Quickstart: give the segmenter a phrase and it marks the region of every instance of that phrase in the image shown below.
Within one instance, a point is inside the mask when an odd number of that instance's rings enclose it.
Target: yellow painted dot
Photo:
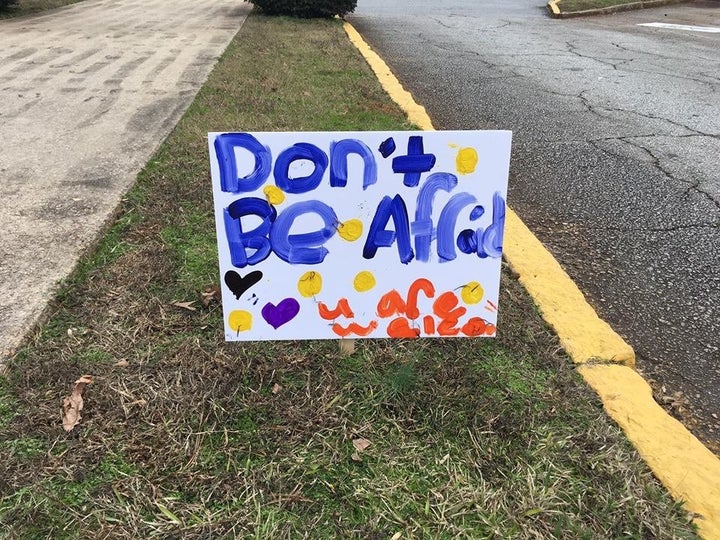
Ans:
[[[484,290],[482,286],[476,281],[472,281],[463,286],[461,292],[461,296],[463,300],[466,304],[475,304],[479,303],[482,299],[484,295]]]
[[[354,280],[354,287],[356,291],[361,292],[365,292],[370,290],[376,286],[376,280],[373,274],[369,271],[360,271],[356,276]]]
[[[243,331],[247,331],[251,329],[252,325],[252,315],[250,312],[243,310],[234,310],[230,312],[228,318],[228,322],[231,329],[238,333]]]
[[[363,223],[358,219],[352,219],[340,224],[338,228],[338,232],[342,238],[348,241],[354,241],[358,239],[362,236],[363,228]]]
[[[469,174],[474,172],[478,162],[478,155],[476,150],[470,147],[466,147],[459,150],[456,159],[456,167],[459,174]]]
[[[308,298],[312,297],[320,292],[322,288],[322,277],[318,272],[312,271],[308,271],[301,276],[298,282],[297,288],[302,296]]]
[[[285,194],[277,186],[269,185],[263,189],[263,193],[265,194],[266,198],[270,204],[274,205],[278,205],[284,202],[285,198]]]

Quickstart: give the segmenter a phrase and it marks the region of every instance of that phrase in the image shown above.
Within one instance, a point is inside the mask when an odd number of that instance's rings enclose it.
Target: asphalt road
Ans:
[[[0,20],[0,230],[0,365],[15,349],[43,311],[57,283],[71,271],[83,250],[92,242],[146,162],[175,125],[251,9],[249,4],[235,0],[86,0],[71,6],[20,19]]]
[[[355,14],[348,18],[429,113],[437,129],[511,129],[515,133],[508,201],[578,284],[598,313],[636,349],[639,370],[655,382],[658,392],[698,436],[713,444],[720,442],[720,156],[720,34],[636,26],[641,23],[656,22],[720,27],[720,2],[712,1],[561,21],[548,18],[542,0],[446,0],[437,3],[424,0],[359,0]]]

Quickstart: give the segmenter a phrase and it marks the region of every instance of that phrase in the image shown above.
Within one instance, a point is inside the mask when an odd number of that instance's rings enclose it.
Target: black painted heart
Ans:
[[[262,271],[253,271],[243,277],[236,272],[231,270],[225,273],[224,280],[230,290],[238,300],[245,292],[262,279],[263,275]]]

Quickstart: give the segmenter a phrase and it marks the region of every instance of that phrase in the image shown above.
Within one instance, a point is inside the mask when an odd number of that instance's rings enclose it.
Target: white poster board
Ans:
[[[434,132],[345,132],[209,133],[209,144],[226,340],[255,340],[459,336],[495,336],[496,329],[501,256],[511,141],[510,131],[442,131]]]

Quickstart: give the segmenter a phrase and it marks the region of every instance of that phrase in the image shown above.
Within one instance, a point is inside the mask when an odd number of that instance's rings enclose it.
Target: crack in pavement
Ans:
[[[643,152],[658,171],[667,178],[672,181],[689,184],[683,193],[683,197],[689,197],[690,193],[694,192],[705,198],[720,211],[720,201],[707,191],[702,189],[700,180],[684,178],[678,175],[663,165],[661,157],[657,155],[649,148],[636,139],[657,137],[670,138],[705,137],[716,139],[720,139],[720,135],[706,133],[669,119],[637,111],[606,107],[596,105],[585,95],[589,90],[583,90],[576,96],[589,113],[605,118],[601,111],[631,114],[650,119],[662,121],[690,132],[685,134],[676,135],[672,134],[661,135],[657,134],[615,137],[587,140],[593,147],[607,155],[618,156],[620,155],[600,146],[598,142],[615,140],[629,145]]]
[[[431,18],[429,19],[434,21],[441,26],[445,28],[452,29],[454,30],[457,29],[457,26],[452,26],[445,23],[440,19],[435,17],[429,17]]]
[[[612,45],[624,51],[635,55],[639,55],[651,57],[655,57],[664,60],[676,61],[678,57],[669,56],[665,56],[654,51],[643,50],[630,48],[613,42]],[[714,58],[709,58],[702,56],[698,55],[694,55],[692,58],[714,63],[718,60]]]
[[[573,97],[578,98],[588,111],[601,117],[608,118],[599,112],[601,110],[609,112],[616,112],[634,115],[649,119],[662,121],[690,132],[695,135],[713,138],[720,140],[720,134],[716,134],[704,132],[679,122],[663,117],[637,111],[620,108],[595,105],[585,95],[589,90],[585,89]],[[681,136],[668,134],[668,137]]]
[[[669,138],[674,138],[676,137],[665,135],[638,135],[636,136],[610,137],[598,139],[586,140],[593,147],[609,156],[620,157],[620,154],[601,147],[598,143],[610,141],[618,141],[629,145],[641,151],[649,158],[649,162],[663,175],[670,180],[688,185],[681,195],[684,198],[689,197],[690,193],[694,192],[704,197],[720,211],[720,200],[715,199],[712,194],[702,189],[699,180],[683,178],[677,175],[662,164],[661,158],[654,153],[650,148],[633,139],[660,137]],[[713,223],[708,223],[707,226],[718,228],[720,221]],[[698,135],[690,135],[694,137]]]
[[[667,77],[675,79],[686,80],[695,82],[706,85],[710,88],[712,92],[716,92],[719,84],[718,82],[712,82],[703,80],[688,76],[675,74],[664,72],[647,70],[637,69],[633,69],[631,73],[641,73],[658,76]]]
[[[709,200],[720,211],[720,200],[716,200],[711,194],[701,188],[700,180],[682,178],[663,166],[661,158],[655,154],[652,150],[638,141],[634,141],[635,137],[630,136],[628,137],[618,137],[617,140],[630,145],[646,153],[650,158],[654,166],[659,171],[669,179],[678,182],[689,184],[683,194],[687,198],[691,192],[695,192]],[[717,227],[717,223],[713,226]]]
[[[599,63],[604,65],[611,66],[614,70],[618,70],[618,65],[623,65],[627,63],[632,61],[632,59],[619,59],[609,58],[608,60],[604,60],[596,57],[582,54],[577,51],[577,46],[570,41],[566,41],[567,51],[576,56],[586,59],[592,60]],[[617,64],[613,62],[609,60],[617,60]]]
[[[587,230],[609,231],[626,232],[674,232],[683,230],[704,229],[715,229],[720,228],[720,222],[714,223],[698,223],[682,225],[678,225],[669,227],[651,227],[647,228],[639,227],[602,226],[584,226],[583,228]]]
[[[486,30],[497,30],[505,28],[511,25],[513,22],[505,20],[500,20],[501,24],[497,25],[493,25],[487,26],[481,25],[479,29]],[[433,21],[437,23],[441,26],[448,29],[454,30],[458,30],[460,27],[460,25],[453,26],[449,25],[442,20],[438,17],[428,17],[428,19]],[[462,17],[463,22],[469,18],[465,15],[459,14],[451,14],[447,17]]]
[[[503,66],[491,62],[482,57],[479,52],[470,50],[458,50],[447,45],[436,43],[429,43],[430,46],[452,54],[457,57],[460,56],[470,56],[474,58],[479,62],[489,69],[492,69],[500,71]]]
[[[632,70],[621,70],[630,73],[640,73],[691,81],[701,84],[708,85],[713,92],[717,92],[717,87],[720,80],[717,76],[707,75],[701,71],[701,75],[719,82],[708,81],[685,75],[674,74],[662,69],[657,71],[633,68]],[[578,46],[574,44],[570,41],[566,41],[567,50],[572,54],[581,58],[592,60],[604,65],[610,66],[615,70],[620,70],[621,67],[636,60],[636,58],[619,59],[611,57],[604,59],[599,58],[595,56],[583,54],[578,51]],[[612,45],[624,51],[634,54],[640,54],[640,51],[634,51],[624,47],[616,43],[612,43]],[[617,59],[617,63],[612,61]]]

